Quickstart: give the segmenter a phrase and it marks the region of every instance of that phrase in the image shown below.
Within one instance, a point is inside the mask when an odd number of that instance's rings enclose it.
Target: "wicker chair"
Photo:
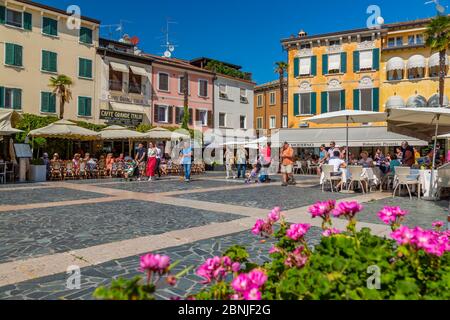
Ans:
[[[81,179],[86,179],[88,174],[87,169],[87,165],[86,161],[80,161],[78,173],[78,177]]]
[[[62,164],[60,161],[56,161],[52,160],[50,164],[50,170],[51,180],[57,180],[55,179],[62,180],[64,179],[64,177],[62,173]]]
[[[98,178],[102,178],[106,177],[107,173],[106,163],[105,160],[101,160],[98,162],[97,169],[97,176]]]
[[[70,178],[74,179],[76,175],[73,161],[66,161],[64,167],[64,179],[66,179]]]
[[[122,177],[124,173],[124,162],[122,161],[118,161],[113,163],[112,174],[112,176],[117,177]]]

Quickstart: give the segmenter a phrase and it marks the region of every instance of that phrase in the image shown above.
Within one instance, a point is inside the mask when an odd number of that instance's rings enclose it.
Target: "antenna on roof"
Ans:
[[[127,23],[133,23],[133,22],[126,20],[121,19],[118,24],[102,25],[101,24],[100,28],[108,28],[108,38],[112,39],[114,38],[118,39],[122,39],[125,33],[125,31],[124,24]],[[119,35],[116,37],[117,33]]]
[[[179,24],[175,21],[171,21],[168,17],[166,20],[166,29],[162,31],[164,35],[165,44],[161,45],[161,47],[165,48],[165,52],[163,54],[164,57],[168,58],[172,57],[173,53],[178,46],[172,43],[170,39],[170,24]]]

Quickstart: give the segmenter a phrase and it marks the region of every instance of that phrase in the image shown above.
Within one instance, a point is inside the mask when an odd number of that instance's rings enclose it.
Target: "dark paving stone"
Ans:
[[[73,206],[6,212],[0,213],[0,263],[20,259],[63,252],[123,240],[164,233],[174,230],[183,229],[215,223],[225,222],[241,218],[241,216],[148,202],[130,200]]]
[[[42,188],[43,189],[9,190],[5,190],[0,192],[0,204],[5,205],[18,205],[38,203],[66,201],[87,199],[107,197],[105,195],[91,192],[83,191],[74,191],[69,189],[61,188]]]
[[[129,279],[137,275],[143,275],[139,271],[139,256],[133,256],[127,258],[111,261],[99,265],[81,269],[81,290],[70,290],[66,288],[67,273],[63,273],[3,287],[0,288],[0,299],[15,299],[19,300],[32,299],[50,300],[71,299],[92,299],[92,294],[97,286],[109,285],[113,277],[123,276]],[[176,247],[161,250],[157,253],[169,255],[173,261],[180,260],[180,264],[173,269],[174,275],[187,267],[194,266],[192,270],[180,280],[178,285],[172,288],[163,282],[159,283],[158,299],[169,299],[175,296],[183,297],[200,291],[203,285],[199,283],[202,279],[195,274],[195,269],[208,258],[222,254],[225,250],[234,245],[240,245],[245,246],[250,254],[250,260],[259,264],[269,261],[268,251],[273,244],[273,240],[262,242],[260,238],[253,235],[248,231],[200,241]],[[307,239],[311,246],[317,245],[320,240],[321,234],[321,228],[312,228],[308,234]],[[181,255],[181,259],[175,259]],[[187,257],[186,252],[190,253]]]
[[[327,192],[322,193],[319,187],[304,188],[296,187],[283,187],[274,185],[270,185],[265,187],[257,188],[252,187],[235,190],[195,193],[179,195],[177,197],[196,200],[200,201],[213,202],[259,208],[266,209],[271,209],[278,206],[285,210],[297,208],[313,204],[317,201],[322,200],[336,199],[337,200],[356,196],[345,194]]]
[[[423,228],[431,228],[432,223],[438,220],[443,221],[447,220],[449,202],[448,200],[436,201],[428,201],[415,199],[411,200],[407,197],[398,197],[394,198],[390,197],[382,200],[368,202],[363,204],[364,208],[363,211],[358,214],[358,221],[379,224],[385,224],[378,218],[377,213],[385,206],[389,206],[394,207],[398,206],[409,212],[405,219],[403,224],[407,225],[409,227],[414,227],[419,226]]]

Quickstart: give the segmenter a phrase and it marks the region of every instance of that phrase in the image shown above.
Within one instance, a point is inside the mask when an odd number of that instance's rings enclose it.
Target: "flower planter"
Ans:
[[[44,165],[31,165],[30,176],[30,180],[33,182],[46,182],[47,178],[47,173],[46,166]]]

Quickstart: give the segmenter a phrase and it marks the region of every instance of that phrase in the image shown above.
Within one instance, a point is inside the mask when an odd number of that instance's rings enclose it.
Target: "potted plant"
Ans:
[[[44,159],[36,159],[31,161],[30,180],[33,182],[45,182],[47,179],[47,168],[43,160]]]

